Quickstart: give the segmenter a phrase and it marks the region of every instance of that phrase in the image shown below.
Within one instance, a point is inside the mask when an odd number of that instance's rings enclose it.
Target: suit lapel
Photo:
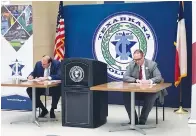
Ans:
[[[144,69],[145,69],[146,80],[147,80],[151,77],[148,76],[150,76],[148,64],[148,62],[145,58],[145,65]]]
[[[50,75],[52,75],[54,68],[53,67],[53,63],[51,61],[50,73]]]
[[[134,70],[136,73],[135,72],[136,76],[136,79],[139,79],[139,66],[136,64],[135,63]]]
[[[41,65],[41,76],[44,77],[44,69]]]

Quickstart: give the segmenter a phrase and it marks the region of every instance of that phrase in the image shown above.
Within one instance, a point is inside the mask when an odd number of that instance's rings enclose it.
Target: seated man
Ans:
[[[137,49],[133,54],[133,61],[131,61],[129,65],[127,70],[123,76],[123,80],[124,82],[137,83],[146,84],[159,83],[162,81],[162,77],[160,72],[155,61],[148,60],[144,58],[144,54],[141,50]],[[154,104],[159,95],[158,93],[136,93],[136,99],[138,95],[141,96],[141,94],[144,101],[144,104],[141,112],[141,116],[139,118],[139,123],[136,111],[134,112],[136,113],[135,118],[135,124],[139,124],[143,125],[145,124],[148,117],[149,113],[153,107]],[[125,105],[126,110],[128,114],[130,120],[131,120],[130,109],[131,111],[130,102],[130,93],[123,93],[123,97]]]
[[[44,55],[42,59],[42,60],[37,62],[33,71],[28,77],[29,80],[37,78],[38,79],[42,81],[49,80],[60,80],[61,78],[60,62],[56,60],[53,60],[50,56]],[[52,103],[50,113],[50,118],[55,118],[54,109],[58,108],[57,107],[58,102],[61,95],[61,87],[59,86],[55,87],[53,87],[49,88],[49,95],[52,96]],[[44,117],[48,114],[48,110],[44,106],[40,99],[40,96],[45,94],[46,93],[46,89],[44,88],[36,88],[36,108],[40,107],[42,110],[42,111],[39,117]],[[32,88],[28,87],[30,88],[27,88],[27,92],[30,98],[32,99]]]

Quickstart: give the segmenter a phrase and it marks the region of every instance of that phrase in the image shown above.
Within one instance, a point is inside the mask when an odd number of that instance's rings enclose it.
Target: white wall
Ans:
[[[193,123],[196,124],[196,84],[193,84],[192,87],[192,93],[191,98],[192,96],[191,101],[191,116],[189,120],[189,123]],[[196,13],[196,4],[195,0],[194,3],[192,0],[192,43],[195,43],[196,41],[196,15],[195,17]],[[196,59],[196,58],[195,58],[191,58],[195,60],[192,61],[196,61],[195,59]],[[196,76],[196,75],[192,75],[192,76]]]

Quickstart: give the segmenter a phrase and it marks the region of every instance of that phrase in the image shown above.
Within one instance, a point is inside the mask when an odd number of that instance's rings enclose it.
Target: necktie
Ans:
[[[142,80],[143,75],[142,74],[142,67],[140,65],[139,76],[139,80]]]

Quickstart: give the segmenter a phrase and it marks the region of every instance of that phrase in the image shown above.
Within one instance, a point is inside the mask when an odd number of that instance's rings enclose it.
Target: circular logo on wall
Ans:
[[[80,82],[84,77],[84,71],[81,67],[77,66],[75,66],[71,68],[69,74],[70,77],[72,81],[76,82]]]
[[[121,12],[111,15],[102,21],[96,30],[96,31],[93,38],[93,53],[95,58],[100,61],[107,63],[108,67],[108,73],[110,77],[117,79],[122,79],[123,75],[125,72],[129,64],[132,59],[132,55],[133,53],[136,49],[140,49],[144,52],[145,58],[152,60],[154,60],[156,56],[157,50],[157,42],[155,33],[153,29],[149,23],[142,17],[134,13],[128,12]]]

